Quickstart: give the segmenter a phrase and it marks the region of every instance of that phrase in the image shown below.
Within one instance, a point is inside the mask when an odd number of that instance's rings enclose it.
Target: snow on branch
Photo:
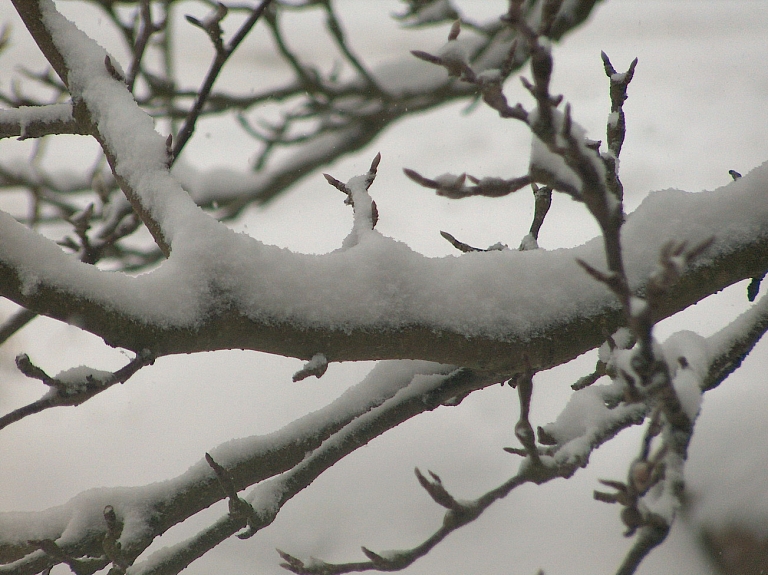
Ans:
[[[23,106],[13,109],[0,110],[0,138],[17,137],[21,140],[28,138],[36,138],[53,134],[69,134],[90,135],[89,131],[78,123],[72,115],[72,104],[54,104],[45,106]]]
[[[328,174],[323,174],[329,184],[346,194],[345,204],[352,206],[354,213],[354,221],[352,230],[347,238],[343,242],[342,246],[345,250],[358,244],[365,235],[375,228],[379,216],[376,204],[369,195],[368,190],[375,179],[382,154],[377,153],[372,162],[368,172],[364,175],[353,178],[345,184],[337,180]]]
[[[255,349],[309,360],[321,348],[329,361],[396,358],[407,348],[411,354],[443,363],[482,366],[516,357],[513,351],[529,341],[534,364],[549,365],[549,336],[568,333],[569,326],[583,326],[586,348],[571,341],[560,349],[569,358],[602,342],[601,322],[609,319],[609,329],[619,328],[612,297],[576,267],[577,258],[601,267],[603,240],[596,239],[580,247],[548,253],[541,250],[467,254],[459,258],[425,258],[396,241],[377,234],[346,251],[317,256],[290,253],[217,226],[205,235],[192,229],[168,261],[153,272],[136,277],[104,272],[80,263],[49,242],[6,216],[0,216],[0,294],[30,309],[67,322],[78,309],[77,324],[114,345],[137,351],[146,348],[156,355],[228,348]],[[631,290],[639,290],[654,266],[661,246],[672,238],[695,244],[717,234],[706,256],[672,287],[657,311],[663,318],[734,282],[761,274],[768,266],[768,214],[761,199],[768,180],[766,164],[717,191],[692,194],[674,191],[652,194],[622,226]],[[689,213],[685,221],[669,220],[668,213]]]
[[[109,526],[103,516],[104,507],[110,506],[122,528],[118,541],[121,551],[120,560],[132,564],[158,535],[225,497],[230,500],[230,514],[191,540],[172,549],[159,552],[133,567],[135,573],[176,573],[210,548],[251,524],[254,530],[269,524],[281,506],[335,462],[389,429],[418,414],[450,402],[454,397],[497,382],[493,376],[425,362],[399,361],[381,363],[362,381],[326,407],[297,420],[275,433],[230,441],[209,451],[206,458],[175,479],[143,487],[92,490],[79,495],[63,506],[24,516],[0,513],[0,560],[26,572],[37,572],[50,563],[51,556],[33,551],[28,540],[54,540],[66,557],[81,557],[84,551],[94,557],[104,554],[100,546]],[[242,499],[235,491],[262,482]],[[100,558],[102,567],[109,562]]]
[[[29,357],[25,354],[17,355],[16,362],[17,368],[27,377],[39,380],[49,387],[50,391],[40,399],[0,417],[0,430],[5,427],[28,416],[53,407],[62,406],[76,406],[116,384],[125,382],[142,368],[153,363],[154,358],[149,351],[143,350],[124,367],[113,373],[95,370],[82,366],[70,369],[51,377],[40,368],[32,363]]]
[[[430,471],[428,478],[416,469],[416,478],[432,499],[446,510],[442,525],[421,543],[412,548],[377,552],[361,547],[367,561],[331,563],[315,558],[306,561],[278,549],[285,569],[301,575],[333,575],[371,570],[398,571],[405,569],[440,543],[452,532],[473,521],[494,503],[525,483],[542,484],[556,478],[568,478],[580,468],[586,467],[593,452],[623,430],[641,424],[651,415],[641,454],[631,465],[628,482],[603,480],[601,484],[615,490],[611,493],[595,491],[596,500],[623,505],[622,519],[627,526],[627,536],[639,531],[636,540],[616,573],[630,575],[648,552],[664,540],[669,530],[682,475],[682,461],[670,456],[672,448],[663,447],[652,454],[650,449],[651,441],[662,429],[661,413],[652,401],[639,401],[625,379],[616,376],[610,384],[588,386],[576,391],[555,422],[539,428],[539,447],[529,442],[524,449],[504,448],[509,452],[526,458],[516,474],[497,487],[471,500],[460,499],[450,493],[439,476]],[[688,402],[692,394],[697,397],[709,388],[706,383],[714,376],[723,376],[721,367],[744,355],[768,329],[768,298],[763,298],[756,306],[719,332],[706,339],[686,331],[674,334],[660,347],[669,365],[675,365],[672,375],[676,392],[682,402]],[[530,375],[524,375],[515,385],[530,383]],[[695,388],[683,388],[683,380],[692,381]],[[697,403],[690,417],[695,419]],[[608,370],[616,375],[615,365]]]
[[[326,372],[328,365],[327,359],[321,352],[313,356],[301,369],[293,375],[292,380],[296,382],[300,381],[310,376],[314,376],[319,379]]]
[[[512,361],[523,342],[534,341],[532,360],[539,367],[549,363],[548,338],[588,322],[595,335],[584,344],[593,348],[605,317],[617,317],[609,297],[573,267],[575,258],[597,263],[602,258],[598,240],[570,251],[516,254],[499,252],[467,255],[457,260],[424,258],[396,241],[370,233],[367,241],[342,252],[318,256],[292,254],[232,232],[202,213],[168,173],[166,143],[152,128],[150,119],[138,109],[129,92],[104,68],[105,53],[43,1],[50,37],[38,21],[35,33],[43,47],[55,36],[69,58],[71,90],[93,109],[90,113],[123,184],[131,180],[130,192],[174,244],[174,255],[158,270],[137,278],[101,272],[81,265],[32,232],[5,217],[0,255],[0,293],[24,306],[67,322],[76,306],[78,324],[114,345],[138,351],[148,349],[155,355],[235,347],[279,353],[308,360],[321,348],[329,361],[401,357],[405,348],[412,357],[486,368],[498,361]],[[704,227],[719,232],[712,254],[735,253],[764,241],[764,218],[759,197],[766,167],[732,183],[733,189],[688,197],[672,192],[649,199],[624,225],[633,291],[640,288],[662,243],[674,237],[699,243]],[[547,90],[549,53],[545,43],[534,35],[534,89],[540,109],[529,120],[534,132],[543,137],[548,124],[566,144],[564,155],[575,154],[574,169],[583,181],[601,158],[574,135],[575,127],[568,114],[557,116]],[[691,217],[681,224],[651,214],[666,198]],[[665,313],[672,313],[693,301],[687,292],[671,290]],[[738,264],[705,289],[714,291],[742,277],[744,271]],[[622,216],[602,193],[594,207],[608,209],[607,222]],[[713,259],[701,263],[727,270],[734,262]],[[741,211],[719,209],[718,197],[730,206],[750,205]],[[764,272],[762,261],[752,259],[752,275]],[[744,234],[743,221],[752,221],[755,234]],[[531,35],[526,23],[517,22],[518,28]],[[577,351],[564,345],[564,358]],[[502,280],[505,289],[494,289]]]
[[[570,477],[578,468],[586,466],[593,451],[627,427],[641,423],[645,417],[646,409],[644,405],[622,406],[609,410],[603,402],[604,416],[583,432],[583,436],[576,453],[571,451],[569,457],[562,457],[558,451],[563,445],[552,448],[543,448],[537,460],[529,459],[522,465],[517,473],[497,487],[472,500],[460,499],[449,493],[438,476],[431,471],[428,479],[416,470],[417,479],[431,497],[446,510],[441,526],[421,543],[413,548],[375,552],[363,547],[363,552],[369,561],[334,564],[314,558],[306,562],[285,552],[279,552],[284,561],[281,565],[288,570],[301,575],[332,575],[370,570],[397,571],[404,569],[426,554],[445,539],[449,534],[472,522],[497,501],[501,500],[518,487],[527,483],[541,484],[556,478]],[[595,392],[589,388],[590,394]]]
[[[183,225],[196,225],[204,229],[212,225],[170,175],[165,139],[155,132],[151,118],[139,108],[124,82],[115,78],[124,75],[105,51],[57,11],[51,0],[40,0],[35,2],[16,3],[17,9],[36,42],[67,86],[76,105],[75,116],[81,125],[88,126],[101,145],[119,184],[150,231],[161,250],[168,256],[175,235]]]

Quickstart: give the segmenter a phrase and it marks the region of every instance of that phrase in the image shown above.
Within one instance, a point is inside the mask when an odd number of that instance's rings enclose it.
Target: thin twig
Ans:
[[[37,316],[37,314],[27,309],[20,309],[3,324],[0,328],[0,344],[4,344],[3,343]]]
[[[125,80],[129,91],[133,92],[134,85],[141,66],[146,47],[152,35],[162,29],[164,24],[156,25],[152,23],[150,0],[141,0],[140,5],[141,25],[141,30],[133,47],[133,59]]]
[[[245,37],[253,27],[269,5],[272,0],[262,0],[260,4],[254,8],[249,17],[243,24],[227,45],[217,49],[215,58],[210,67],[203,84],[197,94],[196,99],[181,129],[177,135],[173,151],[173,161],[177,159],[194,131],[197,120],[207,100],[211,90],[221,70],[228,59],[234,52]]]
[[[50,391],[40,399],[0,417],[0,430],[26,417],[57,406],[73,406],[81,404],[101,392],[116,384],[125,382],[143,367],[154,363],[154,355],[145,350],[123,367],[102,380],[87,376],[81,382],[63,382],[47,375],[34,365],[24,356],[17,357],[17,363],[27,376],[39,379],[51,387]]]

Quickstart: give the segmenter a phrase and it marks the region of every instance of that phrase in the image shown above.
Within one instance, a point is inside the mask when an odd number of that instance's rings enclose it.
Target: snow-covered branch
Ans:
[[[331,404],[269,435],[231,441],[211,450],[187,472],[171,480],[143,487],[94,489],[58,507],[35,513],[0,513],[0,573],[35,574],[63,564],[78,573],[176,574],[233,534],[246,539],[272,523],[283,506],[337,462],[399,424],[436,407],[459,404],[469,393],[504,381],[517,388],[521,410],[514,432],[522,446],[506,450],[524,458],[516,474],[470,502],[454,496],[436,473],[417,473],[418,482],[445,512],[442,525],[411,550],[376,552],[363,548],[367,561],[333,564],[281,554],[289,571],[322,575],[367,570],[399,570],[411,564],[520,485],[569,477],[588,464],[593,451],[627,427],[649,422],[625,480],[602,480],[611,493],[595,492],[597,500],[619,504],[627,535],[638,535],[619,572],[629,574],[666,535],[682,502],[683,469],[704,393],[730,374],[768,329],[767,298],[708,340],[684,331],[659,344],[652,333],[657,322],[742,279],[753,278],[748,297],[754,301],[768,266],[768,162],[717,190],[692,194],[675,190],[653,193],[631,214],[625,214],[618,162],[625,135],[624,103],[637,60],[622,74],[602,55],[612,94],[605,152],[576,122],[562,96],[550,93],[553,65],[551,42],[586,16],[595,2],[575,0],[510,1],[507,13],[494,24],[479,25],[461,16],[448,0],[412,3],[404,18],[418,25],[455,18],[446,45],[434,54],[417,49],[412,53],[436,73],[419,76],[413,86],[399,65],[394,79],[358,58],[330,2],[320,2],[335,50],[341,53],[346,70],[325,76],[293,52],[281,27],[282,2],[231,7],[249,15],[228,43],[221,24],[230,9],[220,3],[206,19],[186,18],[208,35],[217,54],[200,90],[191,94],[177,89],[166,61],[165,78],[154,76],[142,62],[151,36],[163,32],[166,20],[154,18],[149,0],[142,2],[129,26],[109,2],[103,6],[123,32],[133,59],[127,75],[116,60],[58,12],[53,0],[13,0],[32,36],[61,80],[56,102],[67,87],[73,103],[0,111],[0,137],[76,133],[94,136],[107,159],[71,185],[96,191],[100,204],[44,198],[75,231],[57,244],[36,228],[39,202],[25,224],[0,212],[0,295],[23,307],[0,331],[3,340],[38,313],[69,323],[137,355],[117,372],[79,367],[51,376],[22,353],[16,360],[20,372],[50,388],[43,398],[0,417],[0,428],[49,407],[79,404],[165,355],[225,349],[256,350],[305,360],[293,380],[322,375],[331,362],[384,359],[366,378]],[[365,144],[398,118],[456,98],[473,96],[531,130],[529,173],[510,179],[446,175],[430,179],[408,169],[409,178],[450,198],[505,196],[532,184],[537,201],[532,224],[518,251],[499,244],[483,251],[442,233],[463,255],[430,259],[378,230],[376,174],[391,167],[377,154],[366,173],[325,176],[353,208],[351,234],[333,251],[318,256],[296,253],[235,232],[199,207],[213,208],[222,220],[236,216],[250,203],[271,197],[317,166]],[[212,90],[220,70],[262,13],[280,54],[296,76],[274,101],[300,100],[300,106],[259,132],[242,113],[239,122],[265,143],[260,168],[274,147],[293,145],[295,154],[261,172],[211,184],[198,181],[195,167],[173,164],[200,118],[234,102]],[[596,371],[579,381],[569,402],[555,422],[537,429],[530,418],[535,374],[600,347]],[[578,247],[551,251],[534,248],[554,189],[586,205],[603,235]],[[131,276],[124,251],[118,272],[93,266],[144,222],[165,259],[144,275]],[[146,557],[146,550],[161,535],[222,499],[229,502],[228,513],[186,541]],[[526,61],[531,61],[532,81],[522,80],[534,103],[532,109],[507,103],[503,82]],[[37,186],[46,177],[34,165],[0,170],[3,187]],[[188,118],[178,137],[156,133],[153,112],[168,120],[172,135],[179,117]],[[262,93],[232,106],[242,112],[266,98]],[[303,122],[312,126],[304,133],[293,129]]]
[[[115,346],[162,355],[216,349],[238,348],[259,350],[308,360],[321,352],[331,361],[409,357],[480,368],[517,370],[519,351],[525,348],[535,368],[552,366],[601,344],[604,329],[618,329],[620,321],[613,297],[576,266],[577,258],[601,267],[601,239],[570,250],[514,252],[467,253],[457,258],[427,258],[372,230],[365,241],[345,251],[316,256],[291,253],[232,232],[210,220],[202,223],[205,234],[194,224],[208,218],[197,212],[190,224],[180,227],[173,255],[159,269],[139,277],[104,272],[76,261],[51,243],[4,215],[0,232],[0,294],[36,312],[68,322],[76,309],[78,325]],[[673,191],[654,193],[628,218],[622,229],[628,273],[633,290],[641,290],[663,244],[672,237],[695,245],[714,234],[716,239],[708,252],[658,303],[659,318],[668,316],[737,281],[761,274],[768,268],[768,214],[761,199],[768,184],[768,165],[718,190],[695,194]],[[689,214],[683,221],[668,218],[669,213]]]
[[[448,366],[408,361],[381,363],[361,382],[325,408],[300,419],[271,435],[234,440],[209,451],[210,458],[224,470],[238,491],[274,476],[272,482],[263,483],[244,499],[260,517],[274,517],[281,505],[312,482],[315,478],[341,458],[400,423],[418,414],[435,408],[474,389],[493,384],[496,378]],[[51,561],[51,557],[31,546],[28,540],[54,540],[63,553],[76,556],[102,557],[100,568],[108,564],[101,546],[108,527],[102,512],[106,505],[112,508],[122,526],[120,538],[121,557],[131,563],[143,552],[156,536],[227,496],[208,462],[202,460],[181,476],[165,482],[137,488],[100,489],[83,493],[65,505],[35,514],[0,514],[0,560],[8,564],[0,567],[0,573],[36,573]],[[138,573],[175,573],[207,550],[245,527],[247,523],[241,518],[216,523],[197,538],[206,543],[179,546],[178,553],[164,551],[135,567]],[[265,495],[278,493],[278,499]]]
[[[20,139],[35,138],[55,134],[69,134],[90,135],[72,116],[72,104],[56,104],[47,106],[33,107],[22,107],[0,111],[0,138],[16,137]]]
[[[543,484],[553,479],[570,477],[580,468],[586,467],[593,452],[627,428],[641,424],[653,410],[653,402],[634,400],[626,381],[616,379],[609,384],[591,385],[575,392],[564,409],[554,422],[539,428],[539,444],[535,457],[527,449],[505,448],[508,452],[528,457],[515,475],[497,487],[472,500],[458,499],[449,493],[438,476],[431,472],[428,479],[416,469],[417,479],[433,499],[447,509],[442,525],[419,545],[409,549],[375,552],[363,547],[367,561],[333,564],[314,558],[307,562],[280,550],[284,568],[301,575],[330,575],[371,570],[394,571],[405,569],[440,543],[451,533],[473,521],[492,505],[521,485],[528,483]],[[731,365],[735,354],[745,354],[768,329],[768,297],[726,327],[707,339],[687,331],[674,334],[660,348],[668,363],[675,366],[673,376],[675,390],[686,411],[694,419],[704,392],[712,388],[707,382],[716,377],[722,378],[723,365]],[[632,533],[638,529],[637,538],[616,574],[631,575],[645,556],[666,538],[680,492],[674,493],[682,479],[682,459],[676,469],[670,464],[667,449],[657,452],[657,461],[646,461],[647,453],[632,464],[629,482],[604,481],[605,485],[619,490],[617,495],[595,492],[595,499],[620,504],[633,513],[623,512],[622,517]],[[661,423],[656,419],[650,422],[644,448],[646,452]],[[651,517],[641,521],[638,505]]]
[[[209,218],[205,218],[189,197],[170,175],[166,141],[154,130],[153,121],[138,106],[122,80],[124,76],[107,53],[72,23],[61,15],[51,0],[40,0],[36,2],[15,2],[16,8],[39,47],[70,91],[75,107],[75,117],[80,125],[89,126],[93,135],[100,143],[117,181],[165,255],[169,255],[179,217],[196,222],[204,228]]]
[[[41,399],[0,417],[0,429],[25,417],[53,407],[62,406],[77,406],[112,386],[119,383],[124,383],[140,369],[154,362],[154,358],[146,351],[140,354],[120,370],[114,373],[93,370],[84,366],[71,369],[52,377],[33,364],[27,355],[23,354],[16,357],[16,363],[19,370],[28,377],[41,381],[51,389]]]

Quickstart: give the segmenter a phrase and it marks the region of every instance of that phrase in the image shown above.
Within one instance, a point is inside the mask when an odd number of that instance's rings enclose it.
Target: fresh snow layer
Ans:
[[[198,326],[220,305],[232,305],[255,321],[285,321],[300,325],[336,329],[398,327],[420,324],[468,335],[485,335],[500,338],[525,336],[576,315],[585,316],[611,302],[610,293],[576,266],[576,257],[603,268],[602,240],[597,238],[575,249],[467,253],[458,257],[426,258],[404,244],[371,230],[359,235],[353,248],[322,255],[299,254],[263,244],[245,234],[238,234],[208,218],[193,218],[187,225],[177,219],[173,253],[157,270],[137,277],[102,271],[82,263],[6,215],[0,215],[0,260],[18,270],[27,293],[33,293],[40,283],[91,299],[141,321],[166,326]],[[623,230],[626,265],[632,284],[638,284],[654,269],[660,248],[666,241],[685,239],[692,245],[714,235],[717,241],[705,256],[765,234],[768,227],[768,205],[762,200],[768,179],[767,164],[716,191],[694,194],[671,190],[651,194],[628,219]],[[196,226],[205,219],[204,231]]]
[[[548,252],[541,250],[470,253],[458,257],[428,258],[356,222],[353,243],[348,249],[318,256],[292,253],[234,232],[202,212],[167,171],[164,139],[155,130],[150,117],[140,110],[123,84],[111,77],[104,67],[106,52],[55,11],[53,2],[43,1],[44,20],[71,69],[69,80],[74,95],[84,99],[106,143],[117,159],[116,172],[129,183],[172,247],[171,256],[159,269],[138,277],[101,271],[79,262],[8,216],[0,216],[0,260],[19,272],[25,293],[32,294],[41,283],[86,298],[145,323],[195,328],[223,307],[234,308],[255,321],[276,322],[338,330],[396,328],[418,324],[471,337],[522,338],[578,315],[584,318],[613,301],[605,288],[587,276],[574,262],[579,257],[600,268],[604,259],[600,238],[574,249]],[[765,234],[768,224],[768,205],[764,200],[768,171],[766,164],[715,192],[692,194],[671,190],[651,195],[628,220],[623,231],[626,267],[634,285],[651,273],[663,242],[686,239],[692,245],[714,234],[719,243],[711,251]],[[542,147],[534,140],[532,162],[548,164]],[[551,166],[561,179],[570,171]],[[348,185],[360,189],[360,178],[353,178]]]

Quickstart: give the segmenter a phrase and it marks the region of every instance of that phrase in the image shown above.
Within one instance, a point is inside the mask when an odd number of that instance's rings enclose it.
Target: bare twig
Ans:
[[[222,489],[228,500],[229,514],[234,521],[242,523],[243,527],[248,526],[248,531],[238,534],[238,538],[245,539],[250,537],[265,525],[260,523],[256,513],[252,506],[237,495],[237,491],[234,485],[234,481],[230,473],[215,461],[209,453],[205,453],[205,457],[206,461],[213,470]]]
[[[141,64],[144,56],[145,50],[152,35],[165,27],[165,21],[157,25],[152,21],[150,0],[140,0],[141,29],[133,47],[133,58],[125,80],[129,90],[133,92],[135,82],[141,68]]]
[[[464,174],[458,176],[447,174],[434,179],[427,178],[412,169],[404,168],[404,173],[411,179],[422,186],[435,189],[438,195],[456,199],[474,196],[501,197],[517,191],[532,182],[529,176],[524,176],[508,180],[497,178],[484,178],[480,179]],[[473,185],[469,186],[465,184],[467,178]]]
[[[472,252],[478,252],[487,251],[482,249],[471,246],[458,240],[448,232],[442,231],[440,233],[442,237],[448,241],[454,247],[460,251],[465,253]]]
[[[529,233],[522,241],[520,245],[519,250],[523,251],[538,248],[538,241],[539,233],[552,202],[552,189],[547,186],[540,187],[532,182],[532,186],[534,195],[534,214]]]
[[[369,71],[365,68],[361,62],[353,53],[345,36],[341,24],[336,15],[332,4],[330,0],[323,0],[322,5],[326,12],[326,24],[339,49],[351,65],[356,69],[360,76],[372,90],[376,92],[381,96],[385,96],[386,92],[381,87]]]
[[[220,35],[216,36],[215,29],[218,25],[218,20],[206,28],[213,39],[216,50],[216,55],[202,84],[197,93],[196,99],[188,114],[185,122],[177,135],[173,151],[173,159],[178,158],[195,129],[196,122],[210,94],[212,87],[225,63],[238,47],[242,41],[250,31],[267,8],[272,0],[263,0],[260,4],[254,8],[248,19],[244,22],[230,41],[225,46],[221,40]]]
[[[532,425],[529,420],[530,410],[530,406],[533,390],[533,377],[534,373],[529,367],[515,382],[519,397],[520,413],[518,421],[515,427],[515,435],[523,446],[533,465],[540,465],[541,462]]]
[[[101,392],[116,384],[125,382],[142,368],[154,362],[154,355],[145,350],[118,371],[108,374],[102,372],[95,376],[89,373],[75,378],[64,380],[58,377],[51,377],[38,367],[33,364],[25,354],[18,356],[16,362],[19,370],[27,376],[41,381],[51,388],[49,392],[40,399],[0,417],[0,429],[31,415],[53,407],[62,406],[74,406],[79,405]]]

